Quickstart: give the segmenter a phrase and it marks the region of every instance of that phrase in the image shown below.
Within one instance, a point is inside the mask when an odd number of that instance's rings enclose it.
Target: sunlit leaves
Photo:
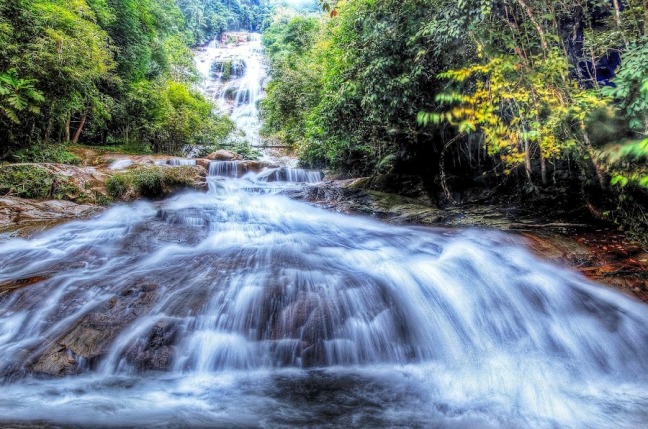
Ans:
[[[448,92],[436,95],[436,100],[439,104],[452,107],[440,113],[419,113],[418,120],[421,125],[436,124],[441,121],[454,125],[459,133],[482,132],[487,150],[493,155],[498,154],[504,162],[510,165],[524,162],[530,155],[527,151],[539,149],[539,156],[546,158],[557,157],[573,148],[574,140],[571,133],[570,123],[583,121],[588,114],[595,109],[605,107],[607,102],[594,92],[581,89],[565,80],[567,73],[567,65],[563,56],[556,50],[547,55],[532,58],[531,65],[522,63],[518,57],[501,55],[492,58],[486,63],[441,73],[439,77],[451,80],[462,88],[462,92]]]
[[[19,124],[20,120],[19,116],[23,111],[27,111],[31,113],[38,113],[40,110],[40,105],[45,99],[42,93],[36,89],[34,80],[20,78],[14,68],[5,73],[0,73],[0,112],[10,119],[14,123]]]

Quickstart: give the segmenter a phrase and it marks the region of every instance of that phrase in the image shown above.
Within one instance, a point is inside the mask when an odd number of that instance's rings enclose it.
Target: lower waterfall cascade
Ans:
[[[450,230],[387,225],[370,219],[329,212],[282,196],[282,190],[304,184],[285,181],[262,181],[250,175],[239,178],[210,176],[210,193],[188,192],[157,203],[142,202],[114,207],[95,219],[68,223],[29,240],[13,239],[0,243],[0,284],[27,284],[0,295],[0,422],[40,421],[74,425],[139,426],[146,425],[240,427],[322,426],[421,427],[638,427],[648,422],[648,307],[616,292],[594,285],[575,273],[537,259],[513,236],[487,230]]]

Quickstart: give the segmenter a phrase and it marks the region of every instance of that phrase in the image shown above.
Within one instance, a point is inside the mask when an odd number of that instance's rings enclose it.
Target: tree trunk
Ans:
[[[530,20],[536,28],[539,34],[542,48],[546,53],[548,50],[548,46],[545,34],[539,22],[535,18],[531,9],[525,2],[524,0],[517,0],[526,13]],[[615,2],[618,0],[614,0]]]
[[[454,205],[458,203],[453,198],[447,185],[447,177],[445,169],[445,159],[446,152],[450,147],[453,144],[463,138],[466,135],[462,133],[452,139],[447,143],[444,146],[440,153],[439,166],[440,179],[441,185],[444,195],[448,201],[450,203]]]
[[[621,16],[620,5],[618,0],[613,0],[613,4],[615,11],[615,19],[617,27],[621,28]]]
[[[76,131],[72,140],[72,143],[76,144],[79,140],[82,131],[86,121],[88,113],[88,110],[86,109],[83,114],[79,125]]]
[[[53,123],[52,118],[49,118],[44,137],[44,143],[47,144],[49,143],[51,137],[52,127]]]
[[[542,152],[542,150],[539,146],[540,157],[541,177],[542,183],[543,185],[547,185],[547,175],[546,160]]]
[[[601,170],[596,161],[593,147],[585,126],[585,122],[581,122],[581,128],[585,142],[586,142],[587,150],[588,155],[589,155],[593,165],[601,188],[606,189],[607,188],[604,174]]]
[[[530,147],[529,142],[526,138],[524,141],[525,159],[525,169],[527,177],[529,183],[532,183],[532,167],[531,162]]]
[[[71,119],[71,115],[68,115],[66,120],[65,127],[65,142],[69,142],[70,140],[70,133]]]
[[[644,1],[643,5],[644,9],[644,36],[648,36],[648,1]]]

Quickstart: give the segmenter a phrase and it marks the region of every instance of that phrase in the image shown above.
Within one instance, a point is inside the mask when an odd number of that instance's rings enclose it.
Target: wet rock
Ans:
[[[208,155],[207,159],[214,161],[230,161],[237,160],[241,159],[241,157],[233,152],[227,150],[221,149]]]
[[[149,370],[162,371],[170,369],[175,353],[175,349],[174,345],[177,339],[177,328],[170,320],[162,320],[157,323],[148,334],[146,338],[140,340],[129,348],[126,353],[126,359],[140,371]]]
[[[205,159],[201,158],[200,159],[196,159],[196,164],[201,167],[206,168],[204,169],[208,170],[211,162],[209,159]]]
[[[26,287],[34,284],[39,283],[47,279],[47,276],[34,276],[29,278],[14,280],[0,282],[0,293],[5,292],[9,292]]]
[[[273,163],[268,162],[264,161],[245,161],[241,163],[241,164],[245,172],[251,172],[258,173],[265,169],[272,169],[280,167]]]
[[[77,323],[71,324],[72,329],[57,339],[31,366],[30,370],[37,373],[53,376],[62,376],[81,373],[87,370],[105,354],[114,340],[129,324],[149,310],[156,301],[158,285],[145,281],[139,281],[126,288],[112,298],[94,312],[83,316]]]

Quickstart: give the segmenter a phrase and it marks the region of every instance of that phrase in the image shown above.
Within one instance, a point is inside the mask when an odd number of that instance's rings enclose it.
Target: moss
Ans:
[[[229,80],[231,76],[232,70],[232,61],[227,61],[223,64],[223,68],[222,79],[225,80]]]
[[[195,187],[195,183],[196,171],[194,167],[187,166],[179,167],[153,166],[141,166],[134,169],[121,173],[119,173],[109,179],[107,183],[107,188],[109,193],[112,198],[130,200],[138,197],[157,198],[161,198],[168,194],[177,188],[188,187]]]
[[[43,167],[36,165],[19,165],[5,165],[0,168],[0,194],[33,199],[44,199],[49,198],[75,201],[84,200],[89,201],[93,198],[86,193],[75,184],[72,179],[64,175],[54,173]]]
[[[127,144],[125,143],[116,143],[113,145],[93,145],[79,146],[82,147],[86,147],[94,150],[101,151],[108,153],[114,153],[122,155],[145,155],[152,154],[153,151],[150,145],[146,143],[134,141],[132,141]]]

